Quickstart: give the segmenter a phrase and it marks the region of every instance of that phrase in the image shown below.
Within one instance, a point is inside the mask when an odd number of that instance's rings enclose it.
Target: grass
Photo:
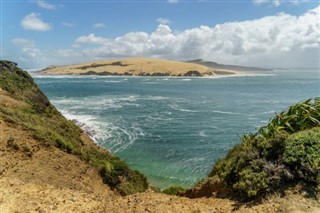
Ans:
[[[28,73],[16,67],[14,63],[6,61],[0,61],[0,88],[8,92],[11,97],[29,104],[19,108],[11,108],[0,105],[0,117],[7,122],[22,127],[33,135],[34,139],[45,145],[54,146],[67,153],[75,155],[97,168],[104,182],[113,189],[124,195],[145,191],[148,186],[145,176],[138,172],[129,168],[125,162],[118,158],[93,146],[85,146],[81,138],[83,131],[72,122],[64,118],[50,103],[46,96],[41,92]],[[9,139],[7,144],[14,144],[14,139]]]
[[[169,195],[179,195],[179,193],[185,190],[185,189],[179,186],[172,186],[174,187],[170,187],[168,188],[163,190],[162,192]]]

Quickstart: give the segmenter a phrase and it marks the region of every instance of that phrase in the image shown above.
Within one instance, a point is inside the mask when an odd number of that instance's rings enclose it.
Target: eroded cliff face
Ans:
[[[28,132],[34,140],[38,141],[37,146],[48,147],[52,149],[57,149],[64,154],[77,158],[98,172],[101,180],[110,187],[121,194],[125,195],[145,191],[148,185],[145,177],[137,171],[133,171],[127,166],[125,162],[118,158],[113,156],[107,151],[95,145],[83,131],[72,122],[64,118],[49,101],[45,95],[40,90],[28,73],[17,67],[17,64],[9,61],[0,61],[0,84],[2,100],[0,104],[0,117],[5,123],[9,124],[15,128]],[[14,138],[20,136],[17,134],[12,134],[7,139],[7,143],[14,147],[20,147],[19,142]],[[26,147],[21,149],[28,150],[28,154],[32,159],[33,153],[31,148]]]

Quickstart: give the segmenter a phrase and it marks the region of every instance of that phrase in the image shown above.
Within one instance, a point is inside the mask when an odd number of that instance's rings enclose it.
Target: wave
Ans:
[[[136,124],[132,124],[131,126],[125,127],[126,123],[123,121],[99,121],[99,118],[95,116],[85,114],[81,115],[77,115],[66,110],[59,110],[67,119],[72,121],[78,126],[86,133],[88,134],[93,141],[103,147],[108,149],[111,153],[115,153],[120,152],[126,149],[130,146],[139,138],[145,136],[144,131]]]
[[[171,97],[159,96],[145,96],[147,97],[142,97],[139,99],[144,100],[149,100],[156,101],[165,100],[169,100],[170,98]]]
[[[115,153],[120,152],[126,149],[132,145],[137,139],[145,136],[145,132],[139,127],[135,124],[126,127],[124,126],[128,124],[122,121],[116,121],[114,122],[107,122],[105,125],[103,130],[108,132],[110,136],[106,138],[102,138],[100,141],[100,145],[104,146],[102,147],[107,147],[110,152]],[[122,125],[123,122],[125,125]]]
[[[207,137],[208,136],[205,132],[205,130],[202,130],[199,132],[199,136],[202,137]]]
[[[58,108],[80,109],[90,109],[97,112],[101,111],[105,109],[110,108],[116,109],[117,108],[121,108],[125,106],[139,106],[139,104],[134,102],[140,99],[138,98],[141,96],[130,95],[128,96],[117,96],[113,97],[103,96],[95,96],[76,98],[69,98],[61,97],[54,99],[51,100],[54,105],[60,107]]]
[[[212,112],[222,114],[237,115],[245,115],[250,116],[247,114],[234,112],[226,111],[212,110],[210,111]]]
[[[121,83],[123,81],[115,81],[117,80],[111,81],[109,80],[108,82],[106,79],[105,83]]]
[[[187,112],[199,112],[199,111],[187,109],[185,109],[181,107],[180,107],[176,104],[170,104],[169,107],[174,110],[176,111]]]
[[[260,113],[261,115],[270,114],[275,114],[277,112],[273,110],[270,111],[268,111]]]
[[[99,128],[98,122],[97,122],[95,117],[91,115],[76,115],[65,110],[59,110],[61,114],[69,120],[73,121],[76,125],[80,127],[85,133],[87,133],[94,142],[97,143],[97,140],[100,138],[99,133],[101,132]]]

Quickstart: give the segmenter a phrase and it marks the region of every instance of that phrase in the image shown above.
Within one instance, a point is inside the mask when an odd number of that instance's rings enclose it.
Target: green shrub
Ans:
[[[320,128],[314,128],[314,129],[303,131],[292,135],[286,140],[285,144],[285,148],[284,152],[283,159],[286,164],[290,169],[295,176],[300,178],[305,181],[309,181],[320,185],[319,179],[320,169]]]
[[[269,191],[275,191],[288,184],[300,181],[313,185],[320,188],[319,176],[320,166],[320,99],[318,97],[313,101],[310,99],[298,103],[288,108],[288,110],[282,112],[271,119],[268,125],[260,128],[255,134],[250,134],[242,136],[241,143],[230,150],[224,159],[217,161],[212,170],[209,177],[217,176],[227,189],[231,190],[245,198],[251,198]]]
[[[185,189],[181,187],[177,186],[172,186],[174,187],[170,187],[168,188],[163,190],[163,193],[170,195],[178,195],[180,191],[181,192],[185,190]]]
[[[55,140],[56,146],[57,147],[67,152],[67,153],[71,153],[75,152],[74,149],[75,149],[73,145],[70,143],[66,142],[63,140],[59,138],[58,138]]]

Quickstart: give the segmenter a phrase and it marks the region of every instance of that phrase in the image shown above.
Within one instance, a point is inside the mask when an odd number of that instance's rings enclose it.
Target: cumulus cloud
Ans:
[[[92,26],[95,28],[106,28],[106,25],[103,23],[96,23]]]
[[[10,41],[15,45],[15,46],[20,48],[22,53],[24,56],[24,58],[35,58],[41,55],[41,50],[37,48],[34,41],[32,40],[27,39],[23,38],[15,38]]]
[[[41,62],[48,65],[55,64],[73,63],[104,58],[129,57],[153,57],[182,60],[187,60],[200,58],[220,63],[252,66],[269,67],[289,67],[287,68],[300,67],[319,68],[320,46],[320,30],[319,17],[320,6],[299,16],[295,16],[283,13],[258,19],[239,22],[230,22],[213,26],[202,26],[177,32],[172,30],[167,24],[160,24],[153,32],[149,33],[140,31],[127,33],[121,36],[114,38],[110,38],[96,35],[92,33],[87,35],[83,35],[76,38],[73,44],[77,49],[72,48],[63,50],[43,50],[39,53],[33,42],[28,40],[16,39],[12,41],[15,45],[20,45],[26,55],[26,48],[32,48],[31,52],[34,56],[38,53],[35,63]]]
[[[46,2],[42,0],[37,0],[36,2],[39,7],[42,8],[50,10],[52,10],[56,9],[56,6],[47,2]]]
[[[168,3],[173,3],[171,4],[178,3],[178,0],[167,0]]]
[[[96,35],[92,33],[87,36],[82,36],[78,37],[75,41],[75,43],[82,43],[99,44],[103,44],[107,42],[109,40],[106,38],[94,36]]]
[[[271,67],[293,67],[298,66],[315,67],[319,67],[320,33],[320,26],[318,22],[319,12],[320,6],[299,16],[294,16],[283,13],[254,20],[239,22],[233,22],[217,25],[213,27],[206,26],[202,26],[177,33],[173,33],[169,26],[161,23],[153,33],[137,32],[131,32],[114,39],[110,39],[96,36],[91,34],[77,38],[75,42],[79,44],[88,43],[100,44],[99,48],[83,49],[84,55],[93,55],[97,57],[123,57],[140,56],[170,58],[184,60],[199,58],[225,63]]]
[[[165,18],[158,18],[157,21],[159,24],[166,24],[166,25],[171,23],[171,21],[169,19]]]
[[[27,39],[23,38],[13,38],[11,41],[15,46],[20,47],[35,47],[35,42],[32,40]]]
[[[272,5],[276,7],[280,6],[283,3],[290,3],[295,5],[299,4],[303,2],[307,2],[309,0],[252,0],[254,4],[261,5],[265,4]]]
[[[51,29],[51,25],[49,23],[45,23],[45,22],[41,20],[41,15],[37,13],[30,13],[30,14],[24,17],[21,22],[21,26],[25,29],[28,30],[43,31],[47,31]]]

